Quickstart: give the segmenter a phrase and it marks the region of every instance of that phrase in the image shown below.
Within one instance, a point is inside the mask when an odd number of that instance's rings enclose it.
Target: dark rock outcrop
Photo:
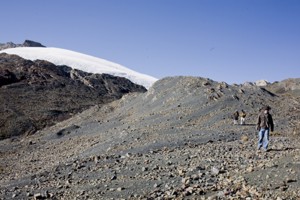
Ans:
[[[38,42],[33,41],[29,40],[25,40],[22,46],[25,47],[45,47],[45,46]]]
[[[22,47],[45,47],[45,46],[38,42],[37,42],[30,40],[25,40],[23,44],[16,44],[12,42],[2,43],[4,44],[0,43],[0,50],[11,48]]]
[[[96,104],[104,104],[120,98],[125,94],[132,92],[144,92],[147,90],[142,86],[137,85],[126,79],[106,74],[93,74],[73,69],[67,66],[57,66],[49,62],[40,60],[34,61],[26,60],[15,55],[10,55],[3,53],[0,56],[0,110],[1,114],[0,119],[0,137],[1,139],[22,134],[31,134],[44,127],[52,125],[59,121],[63,120]]]

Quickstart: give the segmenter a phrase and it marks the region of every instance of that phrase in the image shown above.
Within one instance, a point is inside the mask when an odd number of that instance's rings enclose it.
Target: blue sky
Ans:
[[[272,82],[290,78],[300,78],[300,1],[296,0],[88,0],[84,1],[80,0],[11,0],[1,2],[0,13],[1,22],[0,43],[12,42],[21,44],[26,39],[34,40],[50,47],[57,47],[72,50],[106,59],[120,64],[136,71],[160,78],[181,75],[206,77],[218,81],[224,81],[228,83],[240,83],[264,79]]]

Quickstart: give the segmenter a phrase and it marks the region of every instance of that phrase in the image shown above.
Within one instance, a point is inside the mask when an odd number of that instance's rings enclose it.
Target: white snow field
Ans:
[[[142,74],[127,68],[121,65],[111,62],[107,60],[91,56],[73,51],[59,48],[49,47],[19,47],[17,48],[13,48],[7,49],[0,51],[0,53],[14,54],[26,59],[34,61],[35,60],[45,60],[50,62],[56,65],[66,65],[72,68],[81,70],[87,72],[100,74],[104,73],[116,76],[124,77],[130,80],[134,83],[141,85],[148,89],[151,87],[151,86],[157,79],[148,75]]]

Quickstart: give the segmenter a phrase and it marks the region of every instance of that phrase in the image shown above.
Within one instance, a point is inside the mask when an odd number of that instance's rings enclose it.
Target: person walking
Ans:
[[[264,152],[268,150],[269,138],[269,134],[270,130],[272,133],[274,129],[274,125],[272,116],[269,112],[271,108],[268,106],[266,106],[262,108],[258,117],[257,124],[257,130],[259,131],[258,136],[259,136],[258,143],[258,149],[259,151],[262,146],[264,148]]]
[[[234,125],[237,125],[238,124],[239,112],[236,110],[233,115],[233,119],[234,121],[233,120]]]
[[[245,123],[246,112],[243,110],[241,110],[241,125],[244,125]]]

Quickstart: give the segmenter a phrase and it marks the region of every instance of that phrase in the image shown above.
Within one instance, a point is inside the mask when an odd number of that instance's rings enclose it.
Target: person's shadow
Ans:
[[[256,126],[256,124],[239,124],[242,126]]]
[[[275,152],[284,151],[293,150],[296,148],[292,148],[288,147],[286,148],[278,149],[272,148],[268,149],[269,152],[274,151]]]

